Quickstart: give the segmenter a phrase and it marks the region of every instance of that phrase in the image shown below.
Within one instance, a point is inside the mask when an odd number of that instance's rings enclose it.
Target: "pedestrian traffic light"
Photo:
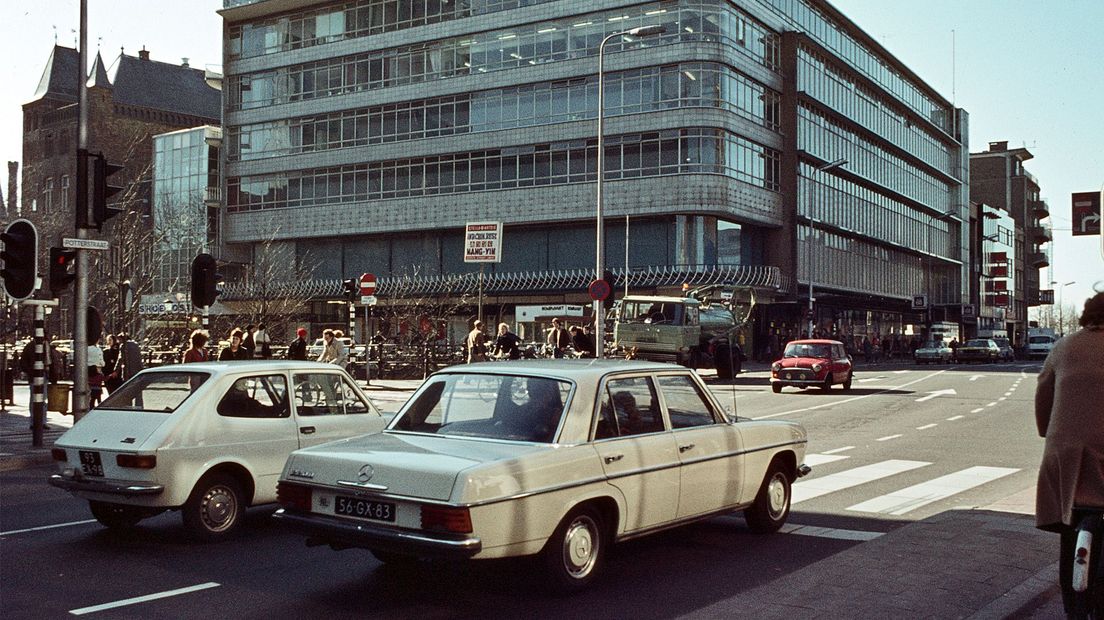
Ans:
[[[217,272],[217,260],[208,253],[202,253],[193,258],[191,272],[191,299],[193,305],[200,308],[212,305],[220,292],[217,287],[222,278]]]
[[[614,306],[614,296],[613,292],[614,280],[614,275],[611,271],[607,270],[603,272],[603,280],[609,285],[611,292],[602,302],[603,309],[608,312]]]
[[[102,152],[95,155],[93,180],[93,220],[97,229],[101,229],[105,221],[119,214],[123,210],[120,208],[107,206],[107,200],[122,190],[124,186],[108,184],[108,178],[123,169],[122,165],[108,162]]]
[[[49,288],[53,297],[59,297],[77,277],[75,272],[76,250],[54,247],[50,247],[50,263],[48,275],[49,279]]]
[[[344,295],[351,302],[355,301],[359,295],[360,289],[359,283],[357,279],[347,279],[342,282]]]
[[[29,298],[34,293],[37,283],[37,263],[38,241],[37,229],[29,220],[19,219],[10,223],[0,237],[4,246],[0,256],[0,275],[6,294],[17,301]]]

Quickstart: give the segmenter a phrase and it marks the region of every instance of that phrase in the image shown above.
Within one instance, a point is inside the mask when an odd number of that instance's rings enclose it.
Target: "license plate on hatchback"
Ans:
[[[104,476],[103,468],[100,454],[95,451],[88,451],[80,450],[79,457],[82,473],[86,475],[102,477]]]
[[[395,522],[395,503],[383,502],[345,496],[336,496],[334,506],[336,515],[345,516],[391,522]]]

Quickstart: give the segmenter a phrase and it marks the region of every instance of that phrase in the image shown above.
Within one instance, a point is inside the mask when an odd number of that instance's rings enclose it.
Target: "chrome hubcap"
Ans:
[[[776,473],[771,479],[768,484],[767,493],[770,514],[772,518],[776,519],[782,516],[786,508],[787,503],[785,479],[783,473]]]
[[[201,508],[201,514],[205,527],[213,532],[224,531],[233,525],[237,511],[237,501],[232,491],[227,487],[221,485],[210,488],[205,494]]]
[[[588,516],[584,515],[575,518],[567,529],[563,543],[563,561],[568,574],[575,578],[584,578],[592,572],[598,556],[597,524]]]

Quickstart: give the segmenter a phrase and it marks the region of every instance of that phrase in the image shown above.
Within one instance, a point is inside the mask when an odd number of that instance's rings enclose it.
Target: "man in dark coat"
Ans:
[[[305,328],[301,327],[297,329],[297,338],[288,346],[288,360],[307,360],[307,344],[306,340],[307,332]]]

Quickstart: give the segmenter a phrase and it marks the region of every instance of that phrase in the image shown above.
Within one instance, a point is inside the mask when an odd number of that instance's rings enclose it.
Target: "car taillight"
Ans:
[[[116,464],[121,467],[144,469],[152,469],[156,467],[156,455],[120,454],[116,456]]]
[[[282,507],[304,511],[310,511],[312,507],[312,491],[310,487],[298,484],[281,481],[277,485],[277,501]]]
[[[428,530],[441,530],[456,533],[472,533],[472,526],[469,509],[429,505],[422,505],[421,510],[421,528]]]
[[[67,461],[67,456],[65,450],[61,448],[51,448],[51,454],[54,461],[64,462]]]

